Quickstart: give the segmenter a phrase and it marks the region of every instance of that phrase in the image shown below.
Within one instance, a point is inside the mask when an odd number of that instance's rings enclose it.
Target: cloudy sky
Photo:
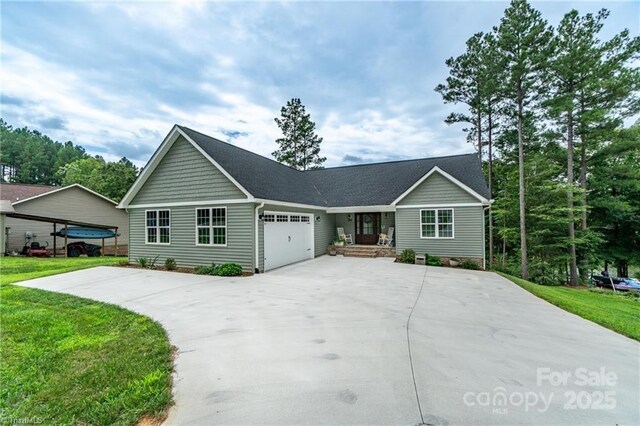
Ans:
[[[453,106],[444,104],[433,88],[447,77],[444,59],[462,53],[465,40],[476,31],[486,31],[498,23],[507,3],[499,1],[345,2],[258,3],[214,2],[1,2],[1,115],[9,124],[37,129],[60,141],[71,140],[110,160],[125,156],[143,165],[175,122],[267,156],[274,150],[279,131],[273,119],[289,98],[300,97],[317,124],[328,166],[472,152],[459,125],[449,127],[442,122]],[[602,34],[608,37],[626,27],[639,34],[640,1],[613,2],[544,2],[533,3],[553,25],[573,7],[582,12],[594,12],[603,7],[612,11]]]

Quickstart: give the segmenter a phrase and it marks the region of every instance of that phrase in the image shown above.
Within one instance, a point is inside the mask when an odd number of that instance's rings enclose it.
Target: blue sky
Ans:
[[[497,24],[508,2],[489,1],[357,2],[249,3],[228,2],[1,2],[1,116],[12,125],[38,129],[59,141],[71,140],[110,160],[126,156],[142,166],[176,122],[266,156],[276,149],[275,140],[280,133],[273,119],[289,98],[300,97],[315,120],[328,166],[473,152],[460,126],[448,126],[442,122],[454,106],[444,104],[433,88],[447,77],[444,61],[463,52],[465,40],[477,31],[487,31]],[[606,8],[612,12],[602,33],[607,38],[627,27],[635,34],[639,32],[640,1],[615,2],[544,2],[532,2],[554,26],[571,7],[584,13]]]

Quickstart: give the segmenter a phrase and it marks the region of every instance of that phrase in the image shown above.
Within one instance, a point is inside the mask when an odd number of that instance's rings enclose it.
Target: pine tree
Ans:
[[[445,120],[446,124],[463,123],[471,123],[471,128],[466,129],[468,141],[475,145],[480,160],[482,160],[482,85],[481,80],[482,76],[480,56],[483,48],[482,41],[483,33],[476,33],[466,42],[467,51],[458,57],[446,59],[445,63],[449,69],[449,75],[446,80],[446,84],[440,84],[434,89],[443,96],[444,102],[456,104],[461,103],[468,105],[469,114],[451,113]]]
[[[513,117],[517,126],[518,137],[519,191],[521,274],[522,278],[528,279],[526,217],[525,186],[525,148],[524,131],[525,121],[533,119],[535,110],[543,84],[543,72],[545,65],[545,58],[548,54],[549,43],[551,36],[551,31],[539,12],[531,7],[526,0],[513,0],[506,11],[497,30],[497,44],[501,53],[502,65],[504,72],[504,82],[503,95],[508,104],[514,111]]]
[[[299,98],[292,98],[281,110],[281,118],[275,118],[275,121],[283,133],[283,137],[276,140],[280,148],[272,153],[277,161],[299,170],[305,170],[317,168],[321,168],[323,163],[326,161],[326,157],[320,157],[320,145],[323,139],[315,134],[315,124],[310,118],[310,114],[306,112],[305,107]]]
[[[548,107],[549,116],[559,125],[558,134],[566,133],[565,137],[567,149],[567,171],[566,175],[568,224],[569,252],[569,285],[577,285],[577,263],[575,237],[574,198],[574,138],[576,107],[576,96],[588,76],[589,58],[593,52],[594,35],[599,31],[602,26],[598,19],[593,19],[590,14],[581,19],[575,9],[563,17],[554,35],[552,43],[554,55],[549,64],[551,96],[545,103]]]
[[[482,41],[482,48],[479,55],[480,69],[480,79],[479,77],[482,110],[486,118],[485,134],[487,137],[488,187],[491,198],[493,198],[493,184],[494,174],[493,165],[494,155],[493,151],[494,145],[494,137],[495,131],[498,127],[498,122],[497,118],[500,113],[501,94],[500,89],[500,78],[501,72],[499,54],[496,43],[496,39],[493,33],[484,34]],[[490,263],[494,261],[494,245],[493,212],[490,208],[488,215],[489,253]]]
[[[580,169],[579,176],[581,210],[580,233],[588,233],[588,194],[592,192],[588,186],[588,176],[594,172],[594,165],[601,149],[622,124],[622,119],[637,114],[640,110],[640,68],[632,64],[640,58],[640,37],[630,38],[629,31],[626,29],[604,43],[596,39],[596,45],[587,59],[589,65],[588,72],[589,77],[578,93],[578,112],[576,118],[577,128],[579,165]],[[588,253],[582,253],[580,257],[582,281],[586,281]],[[604,20],[608,15],[607,10],[602,10],[595,19]]]

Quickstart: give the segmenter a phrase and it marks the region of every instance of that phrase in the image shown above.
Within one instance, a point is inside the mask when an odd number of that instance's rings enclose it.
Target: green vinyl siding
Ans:
[[[381,222],[382,228],[381,232],[387,234],[388,234],[390,226],[391,227],[395,227],[395,213],[393,212],[382,212],[381,215]],[[394,241],[395,239],[395,230],[394,232]]]
[[[184,137],[180,136],[171,147],[136,195],[130,204],[148,204],[211,200],[225,200],[246,198],[243,192],[235,185],[191,144]]]
[[[397,254],[405,249],[409,248],[415,250],[417,254],[427,253],[434,256],[445,257],[457,257],[482,259],[484,247],[483,235],[484,215],[483,207],[479,205],[466,207],[453,207],[454,213],[454,239],[433,239],[421,238],[420,219],[420,208],[398,208],[395,215],[396,229]]]
[[[266,204],[259,212],[260,215],[265,211],[279,211],[293,213],[304,213],[311,214],[314,228],[314,258],[326,253],[326,247],[332,242],[335,237],[335,225],[336,227],[335,215],[326,213],[325,211],[319,210],[298,208]],[[259,242],[258,250],[259,270],[264,272],[264,223],[260,220],[258,224]],[[321,217],[319,221],[316,220],[317,217]]]
[[[130,236],[129,253],[130,261],[134,262],[141,257],[152,259],[158,256],[156,265],[162,265],[167,257],[173,257],[179,266],[192,267],[200,265],[210,265],[213,261],[217,264],[232,262],[242,265],[244,270],[253,272],[254,242],[254,203],[243,203],[239,204],[170,207],[171,215],[171,241],[169,245],[145,244],[145,209],[129,209],[130,227]],[[227,247],[203,246],[196,246],[196,208],[209,208],[212,207],[226,207],[227,211],[226,221],[227,225]]]
[[[479,200],[436,171],[397,204],[402,205],[446,204],[451,203],[478,203]]]
[[[346,235],[351,235],[354,242],[355,242],[355,232],[356,228],[355,223],[355,213],[350,213],[351,219],[349,221],[349,214],[345,213],[336,213],[335,216],[335,222],[336,230],[334,230],[334,234],[333,238],[334,242],[337,237],[337,227],[343,227]]]

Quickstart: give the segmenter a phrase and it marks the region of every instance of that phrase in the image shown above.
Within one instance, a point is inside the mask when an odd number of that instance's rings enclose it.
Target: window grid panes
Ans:
[[[420,214],[421,238],[454,238],[453,209],[429,209],[427,210],[421,210]]]
[[[146,212],[146,244],[170,244],[170,210],[150,210]]]
[[[277,215],[276,217],[276,221],[279,222],[288,222],[288,215]]]
[[[266,214],[263,216],[264,222],[275,222],[275,215],[271,214]]]
[[[226,208],[203,208],[201,209],[196,209],[196,240],[198,245],[215,245],[226,246]]]

